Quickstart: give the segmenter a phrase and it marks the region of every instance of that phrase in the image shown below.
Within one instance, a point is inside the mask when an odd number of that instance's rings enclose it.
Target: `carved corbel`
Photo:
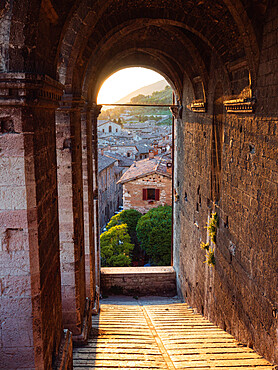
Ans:
[[[256,100],[257,99],[253,97],[251,98],[242,98],[227,100],[223,102],[224,105],[226,109],[227,113],[253,113],[254,111]]]
[[[190,105],[190,110],[197,113],[206,113],[207,107],[207,105],[205,101],[195,100],[197,101],[193,101]]]
[[[253,94],[251,81],[251,77],[249,76],[250,83],[237,97],[233,97],[232,99],[225,100],[223,103],[226,109],[227,113],[253,113],[254,111],[255,106],[256,102],[256,99]]]

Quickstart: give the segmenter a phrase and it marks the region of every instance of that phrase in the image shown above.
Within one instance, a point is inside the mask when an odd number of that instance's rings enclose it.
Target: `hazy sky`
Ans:
[[[105,103],[114,103],[116,102],[130,93],[140,88],[154,83],[163,79],[163,76],[151,70],[144,68],[135,67],[133,68],[127,68],[119,71],[109,77],[102,85],[98,95],[97,102],[98,104]]]

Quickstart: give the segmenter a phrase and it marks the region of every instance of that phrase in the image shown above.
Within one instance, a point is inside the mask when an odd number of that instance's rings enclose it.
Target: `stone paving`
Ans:
[[[212,324],[200,314],[196,314],[187,304],[181,302],[176,298],[151,297],[135,299],[130,297],[112,297],[102,300],[100,315],[93,317],[92,332],[87,346],[74,349],[74,369],[143,369],[196,369],[200,370],[211,369],[236,370],[240,369],[257,370],[266,370],[275,369],[272,365],[252,350],[240,344],[230,335]]]

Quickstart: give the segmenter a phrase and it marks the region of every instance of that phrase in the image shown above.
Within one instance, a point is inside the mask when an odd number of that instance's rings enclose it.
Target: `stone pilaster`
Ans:
[[[95,237],[94,204],[94,187],[97,185],[94,183],[93,156],[93,135],[92,131],[93,117],[97,112],[94,106],[92,106],[88,103],[82,115],[82,150],[83,172],[83,189],[84,211],[85,256],[86,293],[93,303],[97,300],[96,297],[97,269],[96,261],[97,259]],[[99,107],[98,113],[100,113],[100,109]]]
[[[99,227],[99,218],[98,195],[98,142],[97,123],[97,119],[100,113],[102,106],[94,104],[91,109],[92,121],[92,152],[93,184],[93,207],[94,227],[95,259],[95,281],[96,283],[94,305],[94,313],[98,313],[99,309],[100,282],[100,251],[99,236],[100,232]]]
[[[43,75],[20,73],[9,73],[0,75],[0,199],[0,309],[1,327],[0,348],[1,368],[23,368],[34,369],[51,368],[53,359],[58,353],[62,335],[61,288],[58,231],[58,219],[55,132],[55,110],[62,94],[62,85],[48,77]]]

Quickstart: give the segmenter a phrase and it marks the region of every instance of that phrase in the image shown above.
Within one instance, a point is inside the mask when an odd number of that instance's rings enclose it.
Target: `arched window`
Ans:
[[[113,132],[112,131],[112,128],[110,124],[109,129],[109,133]]]

